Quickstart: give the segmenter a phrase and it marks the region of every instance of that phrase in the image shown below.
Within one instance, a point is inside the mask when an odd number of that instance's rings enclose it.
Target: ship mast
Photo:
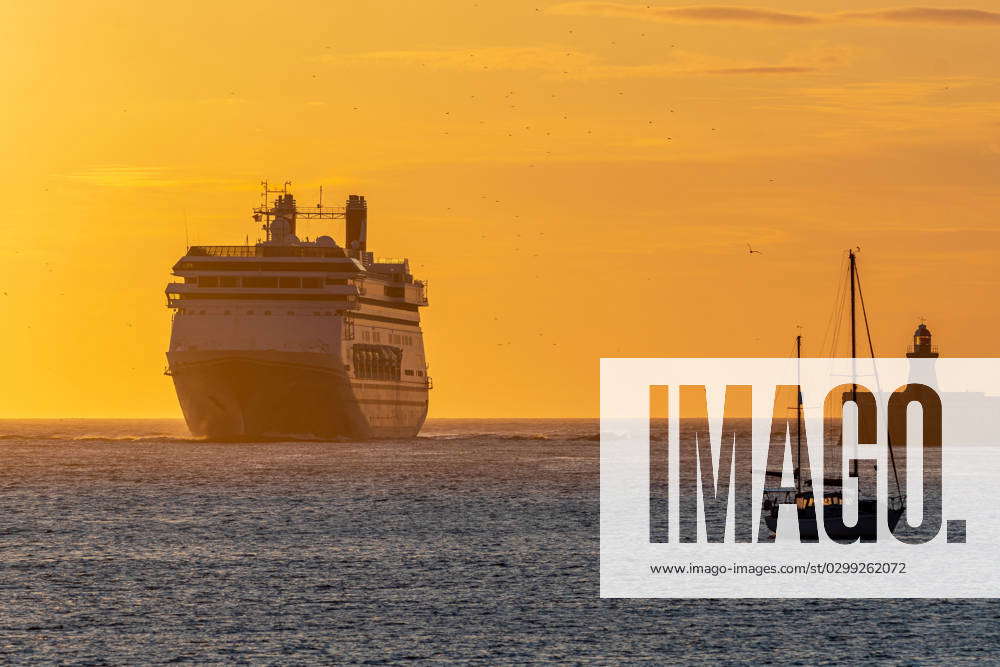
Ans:
[[[852,342],[852,366],[855,362],[853,358],[855,357],[855,317],[855,307],[854,298],[856,281],[864,320],[869,351],[875,373],[875,380],[878,385],[877,365],[865,303],[857,270],[855,252],[849,251],[851,271],[851,310]],[[892,445],[891,437],[887,441],[887,448],[897,491],[903,507],[905,507],[905,499],[899,478]],[[857,459],[854,459],[854,476],[857,477]],[[856,400],[856,383],[852,391],[852,399]],[[877,386],[876,390],[881,394],[881,386]],[[852,376],[852,380],[857,379]]]
[[[797,442],[796,465],[796,489],[797,493],[801,493],[802,489],[801,479],[802,475],[801,466],[801,440],[802,408],[801,377],[801,341],[802,337],[801,334],[796,336],[796,357],[797,383],[796,387],[797,391],[797,405],[796,436]]]
[[[272,233],[271,224],[273,219],[283,217],[290,221],[290,231],[294,235],[296,231],[295,222],[299,219],[330,219],[345,218],[347,210],[343,207],[325,207],[322,203],[322,185],[320,189],[319,202],[315,210],[299,210],[289,190],[292,181],[285,181],[280,189],[271,188],[267,181],[261,181],[261,187],[260,204],[252,210],[253,218],[257,223],[263,223],[261,228],[265,231],[267,240],[272,240]],[[272,195],[276,195],[274,201],[270,199]]]
[[[857,405],[856,392],[857,394],[856,373],[856,296],[855,291],[856,279],[856,256],[854,250],[849,250],[850,274],[850,323],[851,345],[851,358],[852,400]],[[852,465],[853,471],[852,475],[857,477],[857,458],[855,457]]]

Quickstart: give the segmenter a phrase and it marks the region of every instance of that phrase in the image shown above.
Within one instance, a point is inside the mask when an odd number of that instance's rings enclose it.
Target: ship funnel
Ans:
[[[357,253],[357,257],[366,251],[367,233],[367,206],[364,195],[350,195],[346,204],[345,211],[346,232],[345,237],[347,250],[352,254]]]

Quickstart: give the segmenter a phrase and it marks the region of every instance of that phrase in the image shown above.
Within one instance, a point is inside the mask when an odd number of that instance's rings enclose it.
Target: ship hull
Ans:
[[[854,526],[841,526],[842,515],[828,507],[824,509],[825,518],[824,523],[824,533],[833,540],[850,540],[859,538],[863,541],[875,541],[878,536],[878,518],[873,505],[862,509]],[[817,541],[819,532],[818,523],[814,507],[807,510],[798,510],[798,519],[800,539],[806,541]],[[889,508],[887,512],[888,526],[889,532],[893,531],[902,515],[903,510],[898,508]],[[776,511],[765,516],[766,524],[772,533],[777,533],[778,517]]]
[[[188,427],[194,435],[213,439],[270,440],[286,438],[329,438],[360,439],[413,437],[419,432],[427,413],[427,388],[421,384],[394,381],[358,380],[350,378],[337,355],[319,353],[268,351],[192,351],[168,351],[169,368]]]

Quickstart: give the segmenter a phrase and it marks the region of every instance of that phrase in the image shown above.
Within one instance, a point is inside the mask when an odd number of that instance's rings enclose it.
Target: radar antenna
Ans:
[[[345,217],[345,209],[341,207],[324,207],[322,203],[322,186],[320,190],[320,201],[315,210],[298,210],[294,198],[290,192],[291,181],[285,181],[281,189],[273,189],[269,187],[268,181],[264,180],[261,184],[260,204],[252,210],[254,222],[262,223],[261,227],[267,234],[267,239],[270,240],[271,221],[279,216],[289,219],[291,232],[295,234],[295,223],[297,219],[336,219]],[[270,195],[277,195],[272,201]]]

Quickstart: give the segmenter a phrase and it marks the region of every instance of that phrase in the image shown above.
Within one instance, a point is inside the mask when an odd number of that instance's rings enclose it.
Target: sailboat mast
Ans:
[[[801,494],[801,480],[802,476],[801,465],[801,421],[802,405],[801,382],[801,371],[800,367],[801,353],[801,335],[797,335],[796,340],[796,353],[797,383],[796,387],[797,393],[796,434],[797,442],[796,465],[796,491]]]
[[[856,394],[857,390],[856,377],[856,291],[856,256],[853,250],[849,250],[850,270],[850,321],[851,343],[851,357],[852,361],[851,365],[852,381],[852,401],[857,402]],[[857,477],[857,458],[853,460],[853,475]]]
[[[876,371],[875,373],[876,383],[878,383],[877,368],[875,364],[875,355],[874,348],[871,337],[871,333],[862,288],[861,290],[860,279],[858,276],[857,283],[858,293],[865,325],[870,356],[873,361],[873,367]],[[905,496],[901,487],[891,441],[891,437],[887,437],[887,446],[889,457],[891,463],[897,491],[901,499],[902,506],[905,507]],[[877,385],[877,391],[881,392],[881,387]],[[856,470],[856,460],[855,462],[855,472]]]
[[[855,292],[856,276],[856,257],[853,250],[849,251],[850,269],[850,323],[851,345],[852,371],[852,399],[856,399],[856,313],[856,296]]]

